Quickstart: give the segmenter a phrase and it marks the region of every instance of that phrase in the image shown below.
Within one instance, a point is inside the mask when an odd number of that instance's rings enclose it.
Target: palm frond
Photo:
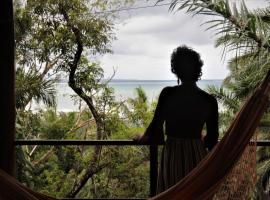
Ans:
[[[215,16],[215,18],[207,21],[205,24],[209,25],[206,30],[214,29],[217,35],[224,37],[228,37],[226,35],[230,35],[233,40],[229,43],[228,44],[228,38],[226,40],[222,39],[218,40],[218,45],[224,44],[225,47],[229,44],[230,50],[238,50],[244,48],[249,48],[255,45],[270,50],[270,46],[269,41],[270,41],[269,30],[269,20],[270,22],[269,8],[261,9],[250,11],[247,7],[244,1],[241,2],[240,7],[236,7],[236,3],[229,4],[231,3],[227,0],[195,0],[191,1],[187,0],[173,0],[170,6],[170,10],[184,10],[188,13],[194,15],[198,15]],[[164,1],[163,0],[159,0],[158,2]]]
[[[43,102],[45,105],[50,106],[55,106],[56,104],[56,95],[55,84],[55,80],[51,79],[47,80],[42,80],[37,72],[31,70],[27,72],[23,69],[21,68],[17,68],[16,71],[15,93],[16,103],[16,108],[21,109],[25,107],[29,102],[29,101],[33,99],[38,103]]]
[[[208,86],[207,91],[211,94],[216,97],[219,102],[225,107],[236,112],[239,108],[240,103],[239,99],[235,98],[234,94],[231,92],[222,87],[210,86]]]

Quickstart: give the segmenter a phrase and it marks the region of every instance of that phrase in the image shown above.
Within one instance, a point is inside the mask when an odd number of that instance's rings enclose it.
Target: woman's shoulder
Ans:
[[[168,96],[173,92],[174,88],[174,86],[167,86],[163,88],[160,93],[159,98],[162,99],[166,98]]]
[[[174,87],[175,89],[175,86],[167,86],[163,88],[161,92],[167,92],[173,90]]]
[[[166,95],[172,92],[176,89],[176,86],[167,86],[162,89],[160,94],[162,95]]]
[[[215,104],[217,103],[217,100],[215,96],[201,89],[199,89],[200,92],[202,96],[203,96],[209,101]]]

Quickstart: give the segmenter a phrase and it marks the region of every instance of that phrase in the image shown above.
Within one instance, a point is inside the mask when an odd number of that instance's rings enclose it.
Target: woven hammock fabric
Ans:
[[[261,85],[248,100],[237,115],[224,137],[214,149],[201,161],[197,167],[193,170],[183,179],[178,183],[169,189],[152,198],[152,200],[203,200],[212,199],[217,192],[221,185],[226,179],[228,175],[236,164],[246,148],[268,104],[268,95],[270,91],[270,70]],[[16,179],[10,176],[2,170],[0,168],[0,200],[57,200],[55,199],[33,191],[17,181]]]
[[[238,114],[223,138],[207,156],[199,163],[197,167],[178,183],[167,190],[152,198],[152,200],[203,200],[212,199],[220,187],[223,181],[225,181],[227,176],[231,171],[243,153],[254,133],[262,116],[268,105],[268,97],[270,90],[270,70],[267,74],[261,85],[255,91],[246,102]]]
[[[22,184],[18,182],[15,178],[11,176],[1,169],[0,170],[0,200],[56,200],[56,199],[42,194],[34,191],[28,188]]]
[[[250,142],[244,151],[240,158],[231,171],[226,177],[226,179],[224,180],[219,188],[217,193],[215,193],[214,200],[239,200],[250,199],[251,196],[254,190],[257,179],[256,156],[257,153],[256,148],[257,147],[256,143],[252,142]],[[253,141],[256,141],[256,137],[253,137]]]

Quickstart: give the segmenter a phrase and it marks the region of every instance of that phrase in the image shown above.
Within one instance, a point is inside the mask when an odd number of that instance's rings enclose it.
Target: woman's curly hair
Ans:
[[[173,52],[171,56],[171,69],[172,73],[176,74],[177,77],[183,82],[191,82],[198,81],[200,78],[202,74],[202,70],[203,62],[200,57],[199,53],[198,53],[192,49],[184,45],[177,47]]]

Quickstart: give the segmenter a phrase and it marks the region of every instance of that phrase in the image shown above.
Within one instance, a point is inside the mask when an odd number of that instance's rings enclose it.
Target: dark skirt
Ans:
[[[201,139],[178,138],[168,137],[163,148],[162,152],[158,178],[157,189],[157,194],[161,193],[172,186],[178,182],[188,174],[192,169],[196,167],[199,162],[206,156],[207,152],[205,148]]]

